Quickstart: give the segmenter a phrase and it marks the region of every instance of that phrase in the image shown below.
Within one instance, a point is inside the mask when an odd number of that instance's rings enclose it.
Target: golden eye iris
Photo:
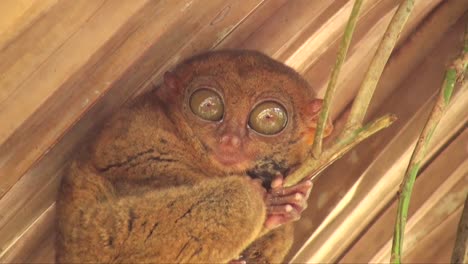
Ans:
[[[286,111],[283,106],[278,103],[272,101],[268,101],[260,104],[255,107],[251,113],[249,119],[249,126],[257,132],[266,135],[273,135],[278,133],[284,129],[287,123],[287,115]]]
[[[208,89],[199,89],[192,94],[190,98],[190,107],[193,113],[205,120],[212,121],[218,121],[222,119],[224,111],[224,106],[221,97],[215,91]]]

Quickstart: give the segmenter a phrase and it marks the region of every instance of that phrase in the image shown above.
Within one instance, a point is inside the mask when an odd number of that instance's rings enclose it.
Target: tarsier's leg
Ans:
[[[265,218],[264,198],[255,185],[246,178],[234,176],[205,181],[201,184],[188,187],[176,187],[151,191],[137,196],[118,197],[114,192],[112,185],[104,178],[91,170],[75,164],[63,184],[59,205],[59,252],[57,258],[59,262],[163,262],[167,263],[200,262],[222,263],[233,259],[245,249],[258,235],[263,225]]]

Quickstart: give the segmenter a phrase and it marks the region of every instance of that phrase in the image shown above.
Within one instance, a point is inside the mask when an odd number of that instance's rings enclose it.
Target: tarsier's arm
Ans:
[[[249,180],[238,176],[234,176],[204,181],[202,185],[196,185],[188,187],[175,187],[147,192],[138,196],[117,197],[110,182],[85,165],[80,165],[75,163],[62,188],[62,198],[59,202],[67,204],[60,207],[59,215],[65,215],[76,221],[66,221],[59,219],[60,228],[67,236],[59,237],[60,245],[69,248],[59,248],[58,262],[160,262],[171,263],[198,262],[225,263],[239,255],[259,234],[265,219],[265,211],[263,197]]]

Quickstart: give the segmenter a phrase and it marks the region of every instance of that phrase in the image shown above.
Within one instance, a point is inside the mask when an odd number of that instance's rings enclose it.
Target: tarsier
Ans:
[[[298,219],[306,204],[312,185],[308,180],[291,187],[283,187],[283,181],[308,155],[312,143],[321,102],[315,95],[309,84],[292,69],[258,52],[229,50],[205,53],[186,60],[165,75],[163,84],[139,97],[129,106],[121,110],[111,118],[71,165],[63,180],[58,201],[57,261],[62,263],[105,262],[135,263],[140,262],[167,263],[277,263],[283,260],[292,243],[292,222]],[[332,131],[329,124],[326,134]]]

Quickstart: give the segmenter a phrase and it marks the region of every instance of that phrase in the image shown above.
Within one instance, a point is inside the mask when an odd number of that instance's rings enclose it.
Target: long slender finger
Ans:
[[[299,219],[300,219],[300,214],[296,213],[292,213],[294,214],[280,215],[273,215],[268,217],[264,224],[266,228],[271,229],[275,228],[281,225],[291,222],[296,221]]]
[[[282,188],[283,187],[284,179],[283,175],[281,173],[277,172],[274,178],[271,183],[271,189],[274,190],[278,190]]]
[[[271,215],[283,214],[287,214],[291,213],[294,209],[294,208],[292,205],[288,204],[284,205],[280,205],[272,206],[268,206],[267,211],[268,214]]]
[[[266,203],[268,207],[280,206],[291,205],[297,212],[302,213],[307,207],[307,199],[301,194],[297,193],[289,196],[267,198]]]
[[[312,182],[309,180],[307,180],[296,185],[289,187],[279,189],[275,189],[271,192],[274,194],[284,196],[299,192],[300,193],[307,197],[308,197],[313,186]]]
[[[301,215],[296,211],[294,210],[293,212],[287,215],[282,215],[281,217],[281,221],[284,221],[282,222],[287,223],[299,220]]]
[[[268,194],[267,196],[267,200],[266,201],[267,205],[278,205],[293,204],[297,204],[299,205],[303,203],[305,199],[304,200],[305,196],[304,195],[298,192],[299,193],[295,193],[288,195],[284,196],[280,196]]]

